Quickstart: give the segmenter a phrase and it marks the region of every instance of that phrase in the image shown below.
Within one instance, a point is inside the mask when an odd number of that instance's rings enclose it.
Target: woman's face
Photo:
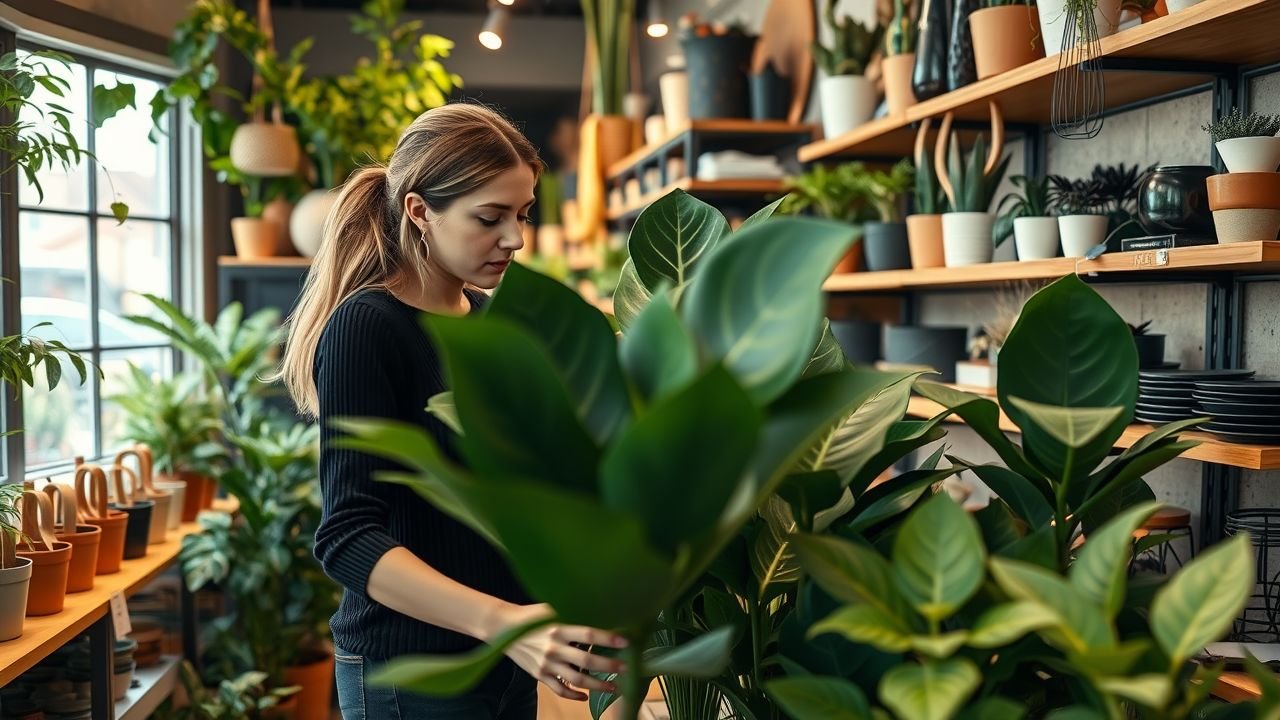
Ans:
[[[528,165],[521,164],[502,173],[473,192],[460,196],[442,213],[426,209],[430,250],[429,262],[461,281],[485,289],[491,289],[497,286],[516,252],[524,246],[524,230],[529,220],[528,214],[533,204],[536,180],[533,171]]]

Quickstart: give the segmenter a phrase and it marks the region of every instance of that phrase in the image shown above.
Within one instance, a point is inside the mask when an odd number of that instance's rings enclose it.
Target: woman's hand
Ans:
[[[615,674],[624,671],[624,665],[620,660],[586,651],[577,646],[592,647],[623,648],[627,643],[623,638],[611,632],[579,626],[552,624],[541,627],[526,635],[507,649],[505,654],[537,680],[545,684],[561,697],[581,701],[587,700],[589,695],[574,688],[612,693],[619,692],[614,684],[592,676],[590,672],[611,673]],[[498,632],[529,623],[553,614],[548,605],[508,605],[500,611],[497,618]]]

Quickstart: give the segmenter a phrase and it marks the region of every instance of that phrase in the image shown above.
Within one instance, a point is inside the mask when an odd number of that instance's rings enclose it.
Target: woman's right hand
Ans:
[[[579,647],[602,647],[620,649],[626,646],[626,640],[612,632],[580,626],[552,624],[534,630],[509,647],[505,652],[517,665],[560,696],[571,700],[586,701],[589,695],[573,688],[611,693],[618,693],[617,687],[613,683],[591,676],[590,672],[617,674],[626,670],[621,660],[583,650]],[[503,608],[498,617],[499,632],[547,617],[553,613],[548,605],[510,606]]]

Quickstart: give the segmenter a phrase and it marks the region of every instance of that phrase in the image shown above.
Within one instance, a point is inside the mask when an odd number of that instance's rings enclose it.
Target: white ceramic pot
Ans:
[[[261,177],[286,177],[297,173],[300,157],[300,150],[294,128],[288,125],[268,122],[249,122],[239,126],[233,134],[229,153],[232,164],[243,173]]]
[[[666,121],[664,116],[660,115],[653,115],[646,118],[644,125],[644,131],[645,143],[648,145],[655,145],[661,142],[666,136]]]
[[[0,569],[0,643],[22,636],[29,586],[32,573],[33,561],[28,558],[18,558],[14,568]]]
[[[1106,238],[1108,219],[1106,215],[1069,215],[1057,217],[1064,257],[1083,257],[1094,247],[1104,242]]]
[[[853,130],[871,119],[876,109],[878,97],[874,84],[864,76],[856,74],[822,78],[820,88],[820,104],[824,136],[829,140]]]
[[[688,125],[690,121],[689,112],[689,85],[687,72],[681,70],[674,70],[662,74],[659,79],[659,86],[664,118],[667,132],[673,132]]]
[[[1215,146],[1229,173],[1254,172],[1275,172],[1280,165],[1280,137],[1272,136],[1270,137],[1246,137],[1229,139],[1217,142]]]
[[[1014,236],[1019,261],[1041,260],[1054,258],[1058,255],[1060,234],[1057,217],[1023,217],[1014,219]]]
[[[167,528],[174,531],[181,525],[182,511],[185,503],[186,481],[169,481],[155,480],[154,485],[157,490],[166,491],[172,495],[172,499],[169,505],[169,513],[167,519]]]
[[[1197,4],[1203,0],[1166,0],[1166,6],[1169,13],[1174,13],[1185,9]]]
[[[987,263],[992,261],[994,247],[993,234],[994,214],[979,212],[953,212],[942,214],[944,255],[946,267],[953,267]]]
[[[315,257],[319,250],[323,237],[324,224],[339,195],[338,191],[314,190],[305,195],[297,204],[290,219],[290,231],[294,246],[300,254],[306,257]]]
[[[1228,209],[1213,211],[1215,229],[1219,243],[1251,242],[1258,241],[1274,241],[1280,231],[1280,209]]]
[[[1062,44],[1067,15],[1065,8],[1066,0],[1037,0],[1041,30],[1046,56],[1052,56],[1062,51]],[[1106,37],[1115,33],[1119,27],[1121,11],[1121,0],[1098,0],[1093,14],[1099,37]]]

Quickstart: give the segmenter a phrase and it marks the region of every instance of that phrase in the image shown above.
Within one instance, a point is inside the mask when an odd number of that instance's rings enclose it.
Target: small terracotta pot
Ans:
[[[114,465],[110,471],[110,476],[114,484],[116,501],[110,507],[124,512],[128,515],[129,521],[125,538],[124,560],[143,558],[146,554],[151,530],[151,519],[154,512],[155,502],[147,500],[134,501],[134,497],[140,487],[137,475],[131,469],[120,465]],[[125,477],[129,477],[129,486],[125,485]]]
[[[1270,172],[1243,172],[1214,175],[1206,179],[1210,210],[1249,209],[1280,209],[1280,173]]]
[[[297,715],[298,699],[296,694],[287,698],[276,706],[262,711],[262,717],[266,720],[301,720],[301,716]]]
[[[907,53],[883,58],[881,66],[883,75],[884,90],[890,116],[899,115],[905,112],[906,108],[916,103],[912,83],[912,77],[915,60],[915,53]]]
[[[29,490],[22,493],[22,511],[23,533],[31,540],[30,544],[20,544],[16,555],[32,560],[32,573],[26,612],[27,616],[51,615],[62,611],[67,590],[68,573],[72,555],[71,543],[56,540],[53,506],[50,496]]]
[[[275,223],[278,227],[277,242],[273,255],[282,257],[298,255],[291,238],[290,221],[294,205],[283,197],[278,197],[265,205],[262,214],[262,219]]]
[[[613,165],[632,151],[633,133],[632,122],[630,118],[620,115],[601,115],[599,119],[599,154],[602,171]]]
[[[247,260],[261,259],[275,256],[282,230],[275,222],[261,218],[237,217],[231,219],[231,231],[237,257]]]
[[[325,720],[329,719],[332,699],[334,664],[334,655],[330,649],[325,649],[321,658],[314,662],[303,665],[286,667],[284,671],[284,682],[286,686],[298,686],[302,689],[295,695],[297,704],[295,714],[296,720]]]
[[[212,478],[206,477],[203,487],[203,494],[201,504],[201,510],[208,510],[212,508],[217,495],[218,488],[216,480]]]
[[[172,493],[157,489],[153,480],[154,463],[152,454],[148,446],[140,443],[117,454],[114,464],[121,465],[126,457],[132,456],[137,459],[139,467],[138,478],[140,488],[135,493],[132,499],[136,502],[143,500],[152,501],[155,505],[152,513],[148,537],[148,544],[161,544],[166,542],[171,505],[174,499]]]
[[[53,504],[58,526],[56,530],[57,540],[68,542],[72,547],[72,556],[69,569],[67,593],[87,592],[93,588],[102,536],[101,528],[81,522],[81,516],[78,506],[74,487],[50,482],[43,489]]]
[[[106,475],[102,468],[96,465],[83,463],[82,458],[77,458],[75,478],[76,496],[85,523],[99,527],[102,532],[98,555],[96,575],[112,574],[119,571],[122,563],[128,524],[128,514],[110,510]]]
[[[844,274],[853,273],[861,271],[863,264],[863,250],[861,242],[858,242],[843,256],[834,269],[833,274]]]
[[[973,40],[975,62],[979,80],[994,76],[1045,57],[1044,45],[1040,35],[1039,15],[1036,7],[1018,4],[979,9],[970,15],[969,22]]]
[[[907,216],[908,239],[913,269],[941,267],[945,266],[945,258],[942,225],[942,214],[919,214]]]
[[[177,473],[161,473],[157,476],[160,483],[174,483],[181,482],[184,486],[183,496],[179,513],[180,522],[185,523],[194,522],[199,514],[201,501],[203,502],[205,478],[197,473],[189,471],[181,471]]]

